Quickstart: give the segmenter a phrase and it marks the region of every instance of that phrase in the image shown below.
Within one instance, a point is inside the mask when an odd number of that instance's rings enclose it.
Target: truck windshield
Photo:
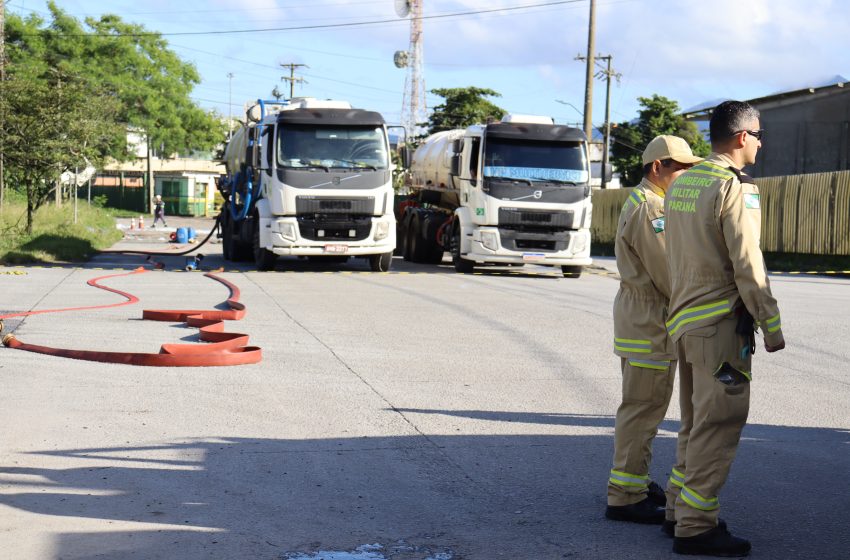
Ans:
[[[568,183],[585,183],[590,179],[583,145],[578,142],[554,142],[504,139],[491,137],[487,139],[485,146],[483,173],[485,177],[513,179],[528,181],[542,181]]]
[[[387,169],[388,159],[384,131],[382,127],[347,127],[343,128],[321,126],[282,125],[278,127],[277,144],[277,162],[279,166],[290,168],[306,168],[313,167],[330,168]]]

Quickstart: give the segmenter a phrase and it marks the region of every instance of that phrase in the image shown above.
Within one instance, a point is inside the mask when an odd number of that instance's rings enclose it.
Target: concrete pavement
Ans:
[[[611,302],[617,286],[611,275],[589,274],[572,281],[541,267],[482,270],[481,275],[456,275],[448,268],[394,262],[394,274],[371,273],[363,260],[329,267],[292,259],[279,262],[278,272],[263,273],[228,263],[226,277],[239,285],[249,315],[232,326],[264,349],[263,363],[235,368],[144,368],[73,361],[0,348],[2,445],[0,451],[0,548],[8,558],[232,558],[358,560],[561,559],[673,558],[670,542],[654,527],[635,527],[602,519],[620,379],[611,349]],[[753,558],[844,558],[850,541],[846,486],[839,483],[850,469],[847,379],[850,282],[841,279],[773,277],[789,348],[778,354],[757,353],[750,422],[721,503],[732,530],[754,541]],[[164,342],[195,340],[195,331],[181,325],[140,321],[142,308],[216,307],[227,296],[224,288],[196,273],[180,272],[182,257],[162,257],[167,269],[103,282],[138,295],[138,305],[6,321],[18,337],[37,344],[154,352]],[[114,302],[120,298],[85,285],[87,279],[144,264],[141,257],[102,255],[84,267],[26,268],[23,275],[0,274],[0,309],[4,312]],[[672,461],[679,408],[674,401],[655,446],[654,479],[664,481]],[[201,247],[209,267],[221,265],[219,244]],[[142,238],[121,242],[132,247],[165,247],[163,240]]]

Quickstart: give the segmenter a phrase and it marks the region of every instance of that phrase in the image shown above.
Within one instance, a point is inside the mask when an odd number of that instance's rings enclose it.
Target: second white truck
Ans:
[[[566,277],[579,277],[583,267],[591,264],[590,245],[591,194],[588,147],[584,133],[578,129],[553,124],[552,118],[526,115],[508,115],[500,122],[471,126],[466,129],[440,132],[428,137],[414,152],[410,168],[410,195],[397,205],[398,235],[404,258],[412,262],[440,263],[446,250],[450,252],[454,268],[459,272],[471,273],[476,265],[533,263],[560,267]]]

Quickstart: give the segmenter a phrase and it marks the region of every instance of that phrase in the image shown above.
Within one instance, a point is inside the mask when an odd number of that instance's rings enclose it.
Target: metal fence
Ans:
[[[762,222],[761,247],[763,251],[768,252],[832,255],[850,255],[850,171],[839,171],[756,179],[761,195]],[[620,210],[631,189],[594,191],[591,233],[594,243],[614,243]]]

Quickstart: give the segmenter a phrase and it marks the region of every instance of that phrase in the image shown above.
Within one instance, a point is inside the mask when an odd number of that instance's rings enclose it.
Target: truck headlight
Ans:
[[[278,229],[281,236],[285,239],[292,241],[296,241],[296,235],[295,224],[286,222],[278,222]]]
[[[482,232],[480,236],[482,245],[486,248],[493,251],[498,251],[498,246],[497,237],[495,232]]]
[[[574,240],[572,252],[576,254],[584,252],[587,248],[587,235],[584,233],[580,233],[575,236]]]
[[[381,221],[376,224],[376,226],[374,238],[376,241],[384,239],[388,236],[389,232],[389,222]]]

